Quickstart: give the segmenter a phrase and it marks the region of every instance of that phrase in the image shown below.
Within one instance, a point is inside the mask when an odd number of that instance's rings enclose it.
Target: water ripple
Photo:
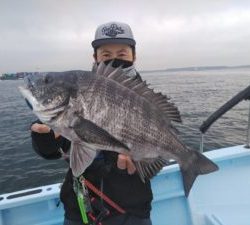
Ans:
[[[42,159],[32,150],[30,136],[30,123],[36,119],[26,105],[18,91],[17,87],[23,83],[19,80],[17,81],[4,81],[0,82],[0,144],[0,193],[4,193],[58,182],[62,182],[64,176],[68,166],[63,160],[57,160],[51,161]],[[180,137],[186,144],[195,149],[199,149],[200,141],[200,136],[199,127],[206,118],[219,107],[237,93],[250,84],[250,71],[210,71],[208,72],[189,72],[169,73],[163,72],[145,73],[141,76],[148,81],[154,89],[168,95],[180,110],[183,120],[183,124],[176,125],[180,133]],[[216,122],[208,131],[204,139],[205,150],[208,150],[245,143],[249,103],[247,102],[242,102]]]

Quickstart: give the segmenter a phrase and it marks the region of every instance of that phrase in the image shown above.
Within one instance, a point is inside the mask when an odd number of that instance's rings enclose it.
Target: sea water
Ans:
[[[27,106],[23,98],[18,90],[18,86],[22,84],[23,80],[13,80],[9,81],[0,81],[0,193],[5,193],[55,183],[62,182],[69,165],[62,160],[46,160],[37,155],[32,148],[30,134],[30,125],[36,118]],[[200,136],[199,127],[206,118],[228,100],[240,91],[250,85],[250,71],[242,70],[219,70],[216,71],[176,72],[157,71],[145,72],[141,74],[142,78],[147,80],[151,87],[160,92],[169,96],[178,108],[181,114],[183,122],[182,124],[176,124],[181,139],[189,146],[198,150],[200,145]],[[246,140],[249,105],[249,101],[243,101],[236,106],[216,122],[207,132],[204,139],[204,151],[240,144],[245,144]]]

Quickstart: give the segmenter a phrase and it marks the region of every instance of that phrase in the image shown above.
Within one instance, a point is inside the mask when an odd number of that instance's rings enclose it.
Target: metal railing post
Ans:
[[[203,153],[204,143],[204,135],[205,134],[201,133],[201,137],[200,146],[200,152]]]
[[[248,148],[250,148],[250,100],[249,102],[249,110],[248,119],[248,123],[247,138],[247,142],[245,147]]]

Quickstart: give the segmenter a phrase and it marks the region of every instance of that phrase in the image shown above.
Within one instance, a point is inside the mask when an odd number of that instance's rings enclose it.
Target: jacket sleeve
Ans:
[[[43,134],[31,131],[31,135],[32,141],[32,146],[35,152],[42,157],[46,159],[57,159],[61,157],[61,154],[60,149],[64,150],[63,151],[63,152],[67,152],[69,150],[70,146],[70,141],[65,138],[61,136],[56,139],[53,130],[52,130],[48,133],[43,133]],[[42,123],[39,121],[37,121],[33,123]]]

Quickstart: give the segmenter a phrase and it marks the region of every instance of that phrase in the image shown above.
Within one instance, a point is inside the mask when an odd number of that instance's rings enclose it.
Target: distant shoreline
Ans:
[[[220,70],[226,70],[243,69],[250,69],[250,65],[242,65],[240,66],[209,66],[191,67],[187,67],[175,68],[171,68],[155,70],[142,70],[139,72],[143,73],[154,72],[160,71],[165,72],[172,72],[189,71],[194,72],[199,71],[203,71]]]
[[[227,70],[246,69],[250,69],[250,65],[242,65],[240,66],[209,66],[191,67],[173,68],[162,69],[154,70],[141,70],[138,72],[142,73],[161,72],[189,72],[206,71],[223,70]],[[22,79],[29,74],[34,74],[37,72],[20,72],[18,73],[6,73],[1,75],[3,76],[0,76],[0,80],[15,80]]]

